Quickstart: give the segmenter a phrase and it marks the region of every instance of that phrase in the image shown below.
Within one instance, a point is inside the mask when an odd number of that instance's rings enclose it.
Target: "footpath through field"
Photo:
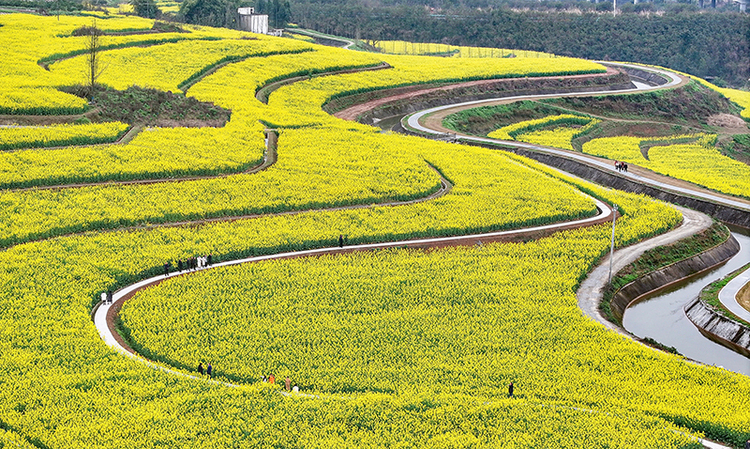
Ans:
[[[222,262],[196,270],[170,273],[166,276],[162,275],[146,279],[121,289],[114,293],[112,304],[98,303],[92,312],[92,318],[96,327],[105,343],[123,353],[134,356],[135,352],[119,334],[115,325],[117,314],[125,301],[141,290],[160,283],[169,278],[208,269],[272,260],[339,254],[350,252],[409,247],[414,248],[435,248],[449,246],[473,245],[529,236],[543,235],[557,231],[601,224],[609,221],[613,213],[610,207],[593,197],[599,213],[594,216],[578,220],[521,229],[460,236],[440,237],[336,247],[281,253]]]

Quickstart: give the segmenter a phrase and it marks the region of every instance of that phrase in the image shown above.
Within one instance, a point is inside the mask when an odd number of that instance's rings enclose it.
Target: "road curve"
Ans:
[[[532,233],[549,232],[576,227],[588,226],[607,222],[611,217],[613,212],[609,206],[597,199],[592,198],[595,202],[599,213],[592,217],[566,222],[520,229],[459,236],[428,238],[338,247],[332,247],[259,256],[217,263],[205,268],[184,272],[173,272],[166,276],[161,275],[146,279],[125,287],[114,293],[112,304],[98,303],[92,312],[92,319],[103,341],[118,351],[136,357],[146,363],[154,365],[154,363],[137,356],[117,332],[114,325],[116,315],[123,302],[130,298],[138,291],[161,282],[169,278],[208,269],[271,260],[338,254],[346,252],[405,247],[413,247],[426,248],[452,245],[472,245],[482,242],[505,239]]]
[[[750,321],[750,312],[740,305],[737,300],[737,294],[742,287],[750,282],[750,267],[726,284],[720,291],[718,296],[721,304],[738,317],[746,321]]]
[[[621,248],[615,251],[613,257],[612,272],[613,276],[622,269],[639,258],[645,251],[672,243],[703,231],[711,226],[713,222],[712,218],[700,212],[678,206],[672,205],[683,214],[683,221],[681,225],[673,230],[642,241],[636,244]],[[606,319],[599,310],[599,304],[609,280],[609,257],[604,257],[601,263],[591,271],[581,284],[576,293],[579,308],[584,314],[610,329],[628,337],[633,338],[630,333]]]
[[[627,173],[617,172],[612,164],[582,153],[558,149],[520,142],[499,140],[456,133],[456,138],[460,140],[482,143],[498,144],[530,150],[570,159],[614,173],[636,182],[665,191],[708,201],[745,211],[750,213],[750,202],[730,198],[698,188],[683,187],[652,179],[633,173]],[[580,92],[568,94],[546,94],[540,95],[505,97],[458,103],[436,107],[417,112],[409,116],[406,122],[409,128],[431,135],[445,135],[445,133],[423,125],[419,120],[426,116],[447,109],[473,107],[499,100],[510,101],[544,98],[554,98],[570,96],[581,96]],[[640,83],[634,88],[619,90],[612,90],[582,93],[587,96],[594,95],[633,93],[674,87],[682,83],[682,78],[671,72],[664,70],[644,67],[631,64],[608,64],[650,71],[666,77],[670,81],[660,86],[647,86]]]

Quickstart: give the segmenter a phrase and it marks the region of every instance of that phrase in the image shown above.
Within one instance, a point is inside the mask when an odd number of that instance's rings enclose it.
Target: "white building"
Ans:
[[[265,34],[269,34],[269,16],[262,14],[254,14],[254,7],[245,7],[243,8],[238,8],[239,22],[239,28],[244,31],[248,31],[254,33]]]

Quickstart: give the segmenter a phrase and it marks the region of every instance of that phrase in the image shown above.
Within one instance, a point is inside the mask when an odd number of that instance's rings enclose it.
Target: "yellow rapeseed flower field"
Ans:
[[[116,140],[120,136],[128,129],[128,125],[120,122],[110,122],[99,124],[65,125],[56,125],[44,127],[0,127],[0,150],[9,150],[21,148],[50,147],[55,146],[92,144]]]
[[[517,57],[528,58],[553,58],[557,56],[547,53],[524,50],[502,49],[487,47],[455,46],[453,45],[433,43],[415,43],[404,41],[378,41],[375,47],[386,53],[392,54],[449,56],[459,58],[513,58]]]
[[[723,155],[714,147],[715,136],[705,135],[691,144],[669,144],[669,140],[679,137],[664,138],[665,144],[653,146],[648,150],[648,159],[644,158],[640,148],[641,142],[655,140],[651,138],[628,137],[626,136],[595,139],[583,145],[583,151],[590,154],[636,164],[650,169],[658,173],[684,180],[727,194],[750,198],[750,169],[747,165]]]
[[[596,207],[587,194],[621,206],[615,241],[619,247],[673,227],[682,219],[678,211],[648,198],[598,187],[510,153],[379,133],[377,129],[332,118],[320,107],[341,95],[414,84],[603,71],[599,64],[567,58],[439,58],[355,53],[284,39],[241,40],[245,32],[186,26],[188,33],[105,36],[106,45],[147,44],[147,48],[107,50],[111,73],[102,78],[122,88],[140,81],[174,91],[186,79],[199,79],[187,94],[232,109],[232,118],[224,128],[145,129],[128,144],[0,153],[0,353],[0,446],[64,448],[99,447],[239,447],[580,448],[699,448],[691,434],[703,433],[736,445],[748,438],[750,380],[724,370],[689,364],[679,357],[655,352],[609,332],[581,316],[573,296],[578,283],[608,248],[610,226],[595,226],[521,244],[498,244],[426,252],[402,250],[237,267],[171,281],[143,293],[124,308],[121,328],[143,352],[176,369],[193,373],[198,361],[213,362],[219,379],[240,381],[238,389],[155,370],[104,345],[89,314],[100,293],[160,273],[163,264],[206,253],[219,260],[337,245],[339,234],[352,244],[519,228],[594,215]],[[60,61],[46,71],[38,62],[73,55],[85,43],[71,31],[92,23],[91,17],[45,17],[0,14],[0,43],[2,93],[0,102],[19,97],[26,113],[59,113],[86,108],[79,98],[54,94],[54,87],[76,84],[79,56]],[[116,185],[20,191],[8,187],[233,173],[227,177],[143,185]],[[254,98],[256,91],[270,81],[383,62],[391,69],[309,79],[278,89],[266,105]],[[261,160],[265,124],[279,126],[278,162],[253,175],[236,173]],[[255,382],[261,374],[290,375],[309,395],[281,396],[274,386]],[[150,29],[153,20],[116,16],[96,21],[106,31]],[[453,184],[450,192],[427,201],[391,206],[383,203],[423,198],[441,190],[441,174]],[[207,65],[255,54],[201,78]],[[506,397],[509,381],[517,383],[515,398]],[[227,217],[257,213],[256,217],[232,220]],[[175,64],[153,64],[166,58]]]
[[[488,137],[504,140],[514,140],[564,149],[573,150],[571,143],[573,139],[587,132],[602,121],[596,119],[570,114],[562,114],[560,115],[550,116],[539,119],[519,122],[499,129],[488,134]]]

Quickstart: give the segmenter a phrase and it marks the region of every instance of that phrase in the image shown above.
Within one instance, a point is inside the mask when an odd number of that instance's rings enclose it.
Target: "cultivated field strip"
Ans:
[[[331,117],[320,109],[331,98],[403,85],[504,77],[602,72],[596,63],[565,58],[462,61],[350,53],[294,42],[315,51],[247,59],[221,67],[190,88],[189,95],[233,110],[227,127],[214,130],[156,130],[154,135],[174,137],[175,148],[154,157],[165,161],[182,152],[245,148],[260,161],[265,127],[279,131],[277,163],[258,173],[182,182],[1,192],[0,325],[0,429],[45,447],[304,447],[579,447],[582,440],[592,447],[699,447],[692,434],[700,432],[736,445],[746,435],[750,381],[725,370],[691,365],[677,357],[638,346],[582,316],[574,298],[577,285],[609,247],[611,226],[595,224],[613,203],[621,208],[614,243],[624,246],[678,226],[682,215],[667,205],[640,196],[605,189],[512,154],[397,135]],[[134,342],[158,354],[158,343],[173,343],[192,354],[159,371],[121,354],[102,341],[89,313],[102,292],[157,279],[165,263],[211,253],[217,263],[294,254],[295,260],[270,260],[173,277],[142,292],[146,296],[182,282],[248,287],[248,294],[219,294],[216,305],[193,312],[213,295],[155,297],[162,313],[149,313],[164,330],[180,315],[198,328],[185,333],[176,329]],[[68,33],[85,22],[78,18],[55,20],[15,14],[0,29],[38,40],[4,48],[24,63],[0,73],[17,90],[63,85],[63,75],[26,66],[50,53],[55,33]],[[315,78],[278,88],[265,105],[253,97],[258,88],[277,76],[354,64],[386,61],[392,69]],[[274,386],[248,381],[254,372],[294,376],[308,395],[282,396]],[[218,384],[180,375],[194,369],[198,360],[215,362]],[[151,22],[130,18],[106,20],[110,28],[150,28]],[[237,364],[228,355],[244,345],[264,360]],[[243,33],[191,27],[196,35],[236,40]],[[333,309],[314,313],[305,302],[286,304],[299,293]],[[594,225],[548,234],[554,225],[583,219]],[[248,307],[262,321],[237,321],[225,315]],[[334,331],[320,346],[303,343],[327,326]],[[125,320],[139,317],[138,296],[125,306]],[[265,332],[257,347],[243,336],[257,329]],[[372,249],[374,242],[393,249],[336,254],[351,249]],[[523,242],[502,244],[489,241],[510,234]],[[266,292],[270,309],[251,309]],[[363,338],[362,330],[374,331],[358,348],[345,344]],[[518,382],[515,397],[506,399],[508,381]],[[246,140],[246,145],[227,145],[224,138]],[[129,330],[150,333],[150,323]],[[301,257],[314,249],[330,255]],[[109,310],[98,306],[95,322]],[[328,369],[317,362],[339,360]],[[285,41],[263,38],[282,48]],[[326,326],[303,326],[314,319]],[[149,58],[147,49],[131,53]],[[221,274],[228,282],[210,281]]]

